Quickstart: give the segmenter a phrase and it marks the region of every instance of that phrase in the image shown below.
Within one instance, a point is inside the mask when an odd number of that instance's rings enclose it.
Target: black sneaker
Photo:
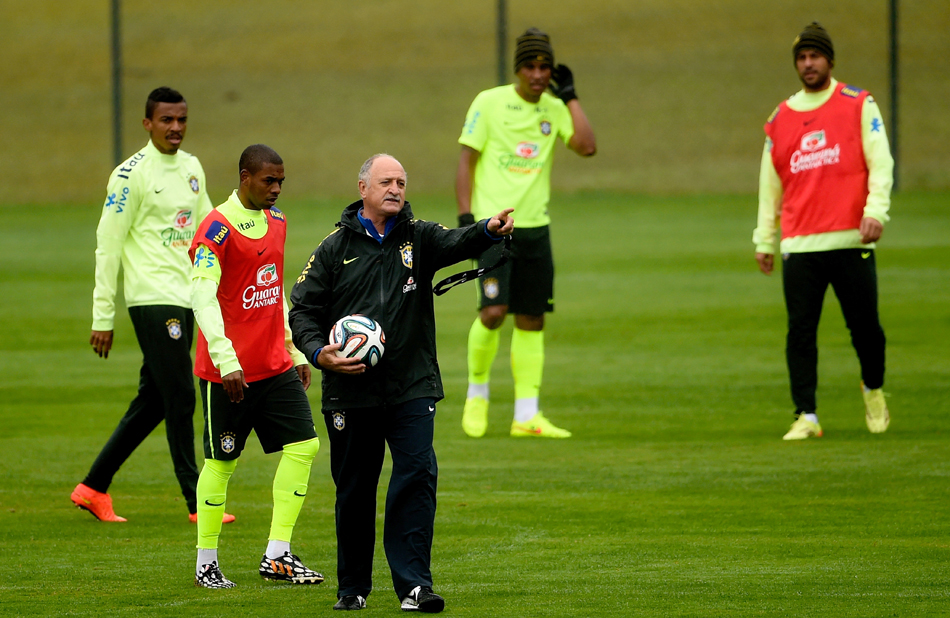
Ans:
[[[297,556],[288,551],[278,559],[271,559],[264,555],[261,560],[259,571],[260,575],[265,579],[290,582],[296,584],[318,584],[324,581],[323,575],[306,567]]]
[[[202,565],[200,572],[195,576],[195,585],[199,587],[203,587],[211,589],[224,589],[236,587],[236,584],[224,577],[218,566],[216,561],[209,564]]]
[[[366,605],[366,600],[363,596],[357,595],[346,595],[341,598],[338,601],[333,607],[334,610],[343,610],[347,611],[352,610],[358,610],[365,609]]]
[[[404,611],[420,611],[426,613],[439,613],[444,609],[445,603],[444,598],[433,592],[432,588],[427,586],[417,586],[401,601],[401,609]]]

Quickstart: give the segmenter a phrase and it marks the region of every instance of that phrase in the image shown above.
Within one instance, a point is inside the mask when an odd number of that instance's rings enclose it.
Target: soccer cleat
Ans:
[[[213,562],[209,564],[202,565],[200,572],[196,574],[195,581],[195,586],[213,589],[224,589],[237,587],[235,583],[229,580],[223,575],[218,566],[217,562]]]
[[[89,487],[84,484],[80,483],[75,488],[70,497],[72,501],[77,507],[88,511],[101,521],[110,522],[127,522],[125,518],[116,515],[113,509],[111,496],[107,493],[99,492]]]
[[[813,437],[821,437],[823,434],[820,424],[812,422],[805,418],[804,414],[801,414],[791,426],[788,432],[783,436],[783,440],[789,441],[792,440],[802,440]]]
[[[264,555],[261,560],[259,571],[260,575],[265,579],[290,582],[296,584],[318,584],[324,581],[323,575],[306,567],[297,556],[288,551],[278,559],[271,559]]]
[[[462,428],[467,435],[474,438],[482,437],[486,433],[488,420],[487,416],[489,403],[487,399],[480,397],[470,397],[466,399],[463,411],[462,424]]]
[[[510,434],[513,437],[533,437],[556,438],[568,438],[573,435],[570,431],[555,426],[543,416],[542,412],[538,411],[529,421],[523,422],[513,421]]]
[[[222,517],[222,523],[225,524],[231,523],[235,521],[236,517],[232,514],[224,513]],[[197,524],[197,513],[189,513],[189,521],[194,524]]]
[[[862,381],[861,387],[866,407],[866,423],[868,428],[871,433],[882,433],[886,431],[889,425],[889,411],[886,405],[885,396],[881,388],[870,390],[866,390]]]
[[[333,607],[334,610],[342,610],[346,611],[353,610],[361,610],[366,608],[366,600],[363,596],[357,595],[346,595],[341,597]]]
[[[439,613],[444,609],[445,603],[444,598],[433,592],[432,588],[427,586],[417,586],[401,601],[401,609],[404,611],[419,611],[425,613]]]

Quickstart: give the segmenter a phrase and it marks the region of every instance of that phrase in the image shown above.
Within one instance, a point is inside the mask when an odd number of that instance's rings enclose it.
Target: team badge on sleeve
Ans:
[[[334,428],[341,431],[345,428],[345,412],[334,412],[332,416],[332,421]]]
[[[180,320],[173,318],[166,321],[166,326],[170,337],[174,340],[179,340],[182,336],[182,330]]]
[[[196,176],[192,175],[189,179],[189,186],[195,194],[199,193],[200,187],[199,182]]]
[[[223,244],[230,232],[229,228],[219,221],[212,221],[208,229],[205,233],[205,237],[219,246]]]

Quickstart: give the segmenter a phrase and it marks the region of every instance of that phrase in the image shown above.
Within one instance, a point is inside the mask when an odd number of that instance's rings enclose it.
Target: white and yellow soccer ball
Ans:
[[[339,319],[334,325],[330,333],[329,340],[330,344],[340,343],[341,347],[336,353],[340,358],[357,358],[370,367],[375,366],[384,354],[385,346],[385,335],[380,324],[368,316],[357,314],[352,314]]]

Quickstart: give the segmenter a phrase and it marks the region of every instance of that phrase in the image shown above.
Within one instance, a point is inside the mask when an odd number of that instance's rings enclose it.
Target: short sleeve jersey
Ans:
[[[538,103],[531,103],[519,97],[513,84],[482,91],[470,106],[458,143],[472,148],[480,153],[474,176],[472,211],[477,220],[490,217],[507,208],[514,208],[518,227],[533,228],[549,225],[550,178],[556,138],[568,143],[574,133],[573,121],[566,105],[558,98],[545,91]]]

